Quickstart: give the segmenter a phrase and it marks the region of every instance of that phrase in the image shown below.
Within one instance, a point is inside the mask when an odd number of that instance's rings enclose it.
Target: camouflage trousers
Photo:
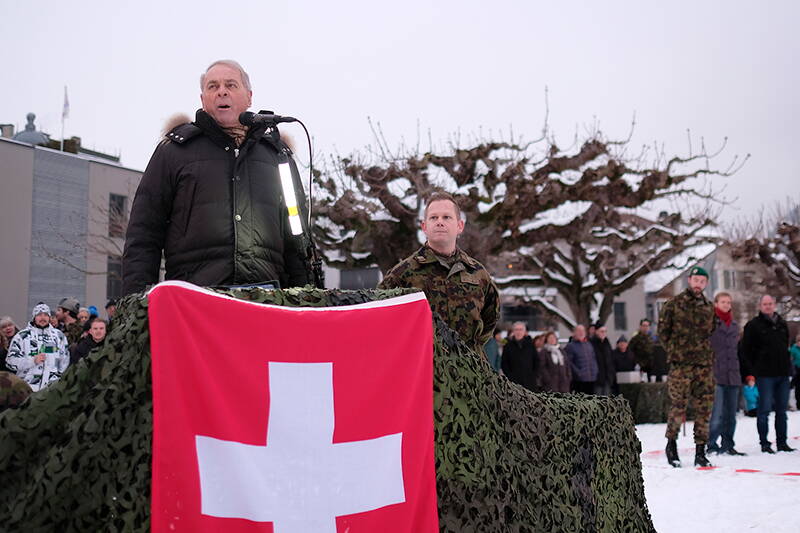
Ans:
[[[694,424],[694,440],[696,445],[706,444],[708,440],[709,428],[709,422],[713,404],[715,388],[715,381],[712,366],[681,365],[672,363],[668,380],[668,394],[670,402],[670,408],[668,417],[666,435],[667,439],[676,439],[685,417],[688,402],[691,397],[695,415]]]

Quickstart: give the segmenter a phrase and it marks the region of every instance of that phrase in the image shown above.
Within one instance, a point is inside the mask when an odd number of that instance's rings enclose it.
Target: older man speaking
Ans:
[[[308,276],[299,248],[291,234],[278,169],[284,147],[275,129],[264,124],[247,127],[239,123],[239,115],[250,107],[252,96],[249,76],[236,61],[221,60],[212,63],[201,77],[201,109],[196,112],[195,122],[182,124],[169,131],[156,149],[145,171],[133,202],[123,256],[123,291],[126,295],[158,282],[162,251],[165,259],[166,278],[188,281],[200,285],[235,285],[277,282],[282,286],[305,285]]]

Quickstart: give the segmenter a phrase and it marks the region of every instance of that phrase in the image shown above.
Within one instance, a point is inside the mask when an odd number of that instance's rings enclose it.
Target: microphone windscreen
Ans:
[[[253,125],[255,114],[252,112],[246,111],[239,114],[239,120],[240,124],[247,126]]]

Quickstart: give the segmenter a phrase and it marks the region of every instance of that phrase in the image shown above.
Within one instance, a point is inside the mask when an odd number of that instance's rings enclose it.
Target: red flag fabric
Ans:
[[[422,293],[358,305],[327,308],[289,308],[243,302],[181,282],[164,282],[149,292],[153,395],[153,446],[151,524],[152,531],[299,532],[438,532],[434,458],[431,311]]]

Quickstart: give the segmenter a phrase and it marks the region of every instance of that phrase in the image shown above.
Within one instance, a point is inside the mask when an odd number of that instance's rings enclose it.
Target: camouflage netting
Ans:
[[[656,383],[639,383],[619,384],[620,394],[629,402],[633,416],[635,424],[650,423],[666,423],[670,407],[670,402],[668,392],[668,387],[666,381]],[[686,412],[686,420],[694,420],[694,410],[693,401],[689,399]]]
[[[437,485],[441,531],[466,532],[562,531],[587,532],[654,531],[644,497],[639,445],[627,401],[570,395],[531,394],[492,372],[482,356],[465,347],[442,322],[437,321],[434,370]],[[149,511],[152,410],[146,300],[129,296],[119,304],[119,318],[105,346],[66,372],[62,380],[30,398],[18,409],[9,409],[0,415],[0,516],[5,531],[141,531],[149,528]],[[287,306],[345,305],[394,296],[404,291],[283,291],[241,290],[228,293],[239,298]]]

